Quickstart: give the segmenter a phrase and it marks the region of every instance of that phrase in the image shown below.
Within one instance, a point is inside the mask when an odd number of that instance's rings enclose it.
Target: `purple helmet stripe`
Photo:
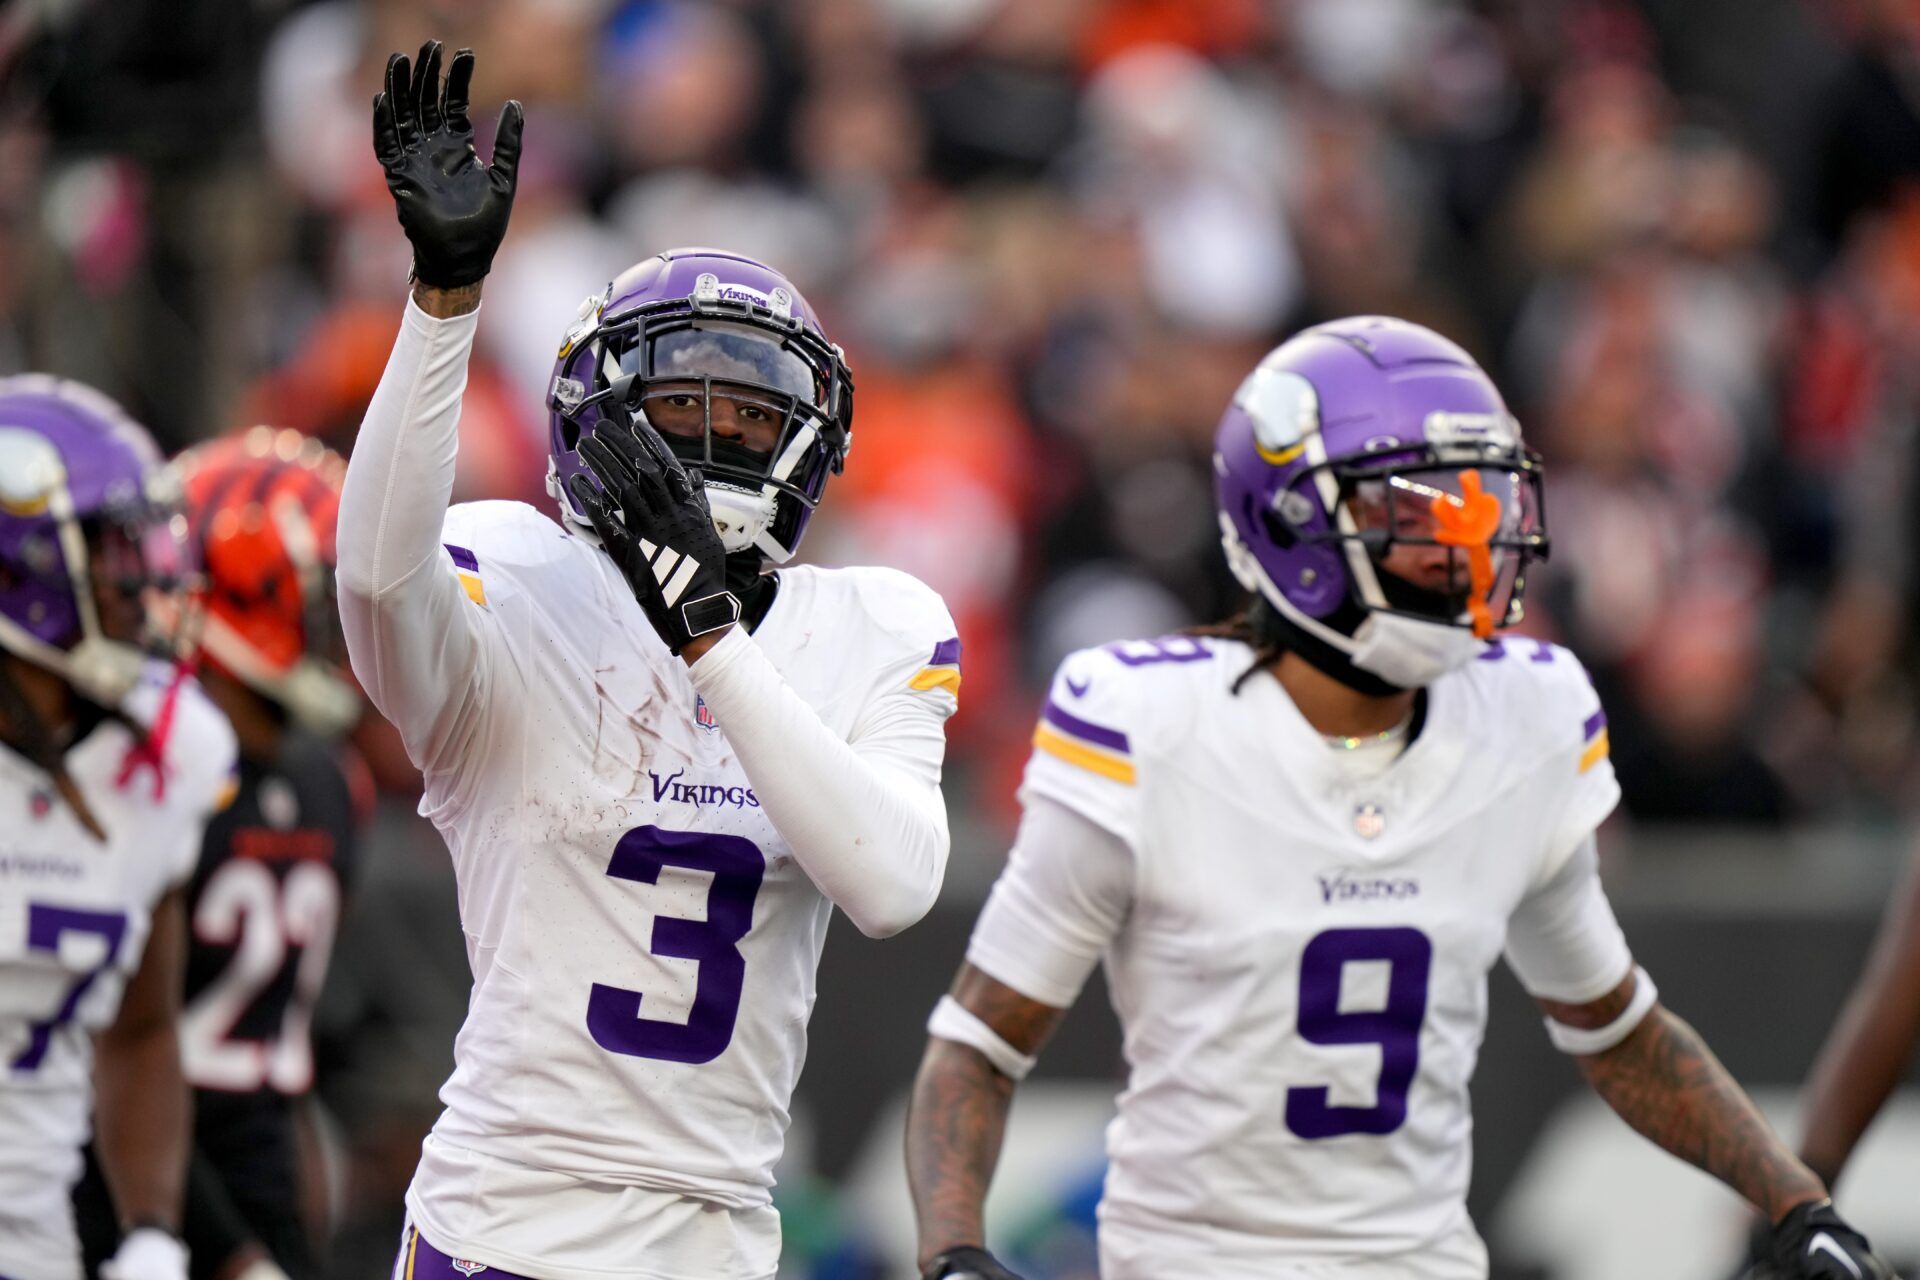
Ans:
[[[937,643],[927,665],[933,666],[950,665],[959,665],[961,658],[962,647],[959,637],[953,637]]]
[[[466,571],[477,573],[478,569],[477,557],[469,549],[451,544],[443,544],[457,567]]]
[[[1596,711],[1585,720],[1583,727],[1583,738],[1590,739],[1607,726],[1607,718],[1603,709]]]
[[[1043,708],[1043,719],[1062,730],[1095,745],[1122,753],[1130,753],[1130,744],[1126,734],[1096,725],[1081,719],[1068,712],[1050,698]]]

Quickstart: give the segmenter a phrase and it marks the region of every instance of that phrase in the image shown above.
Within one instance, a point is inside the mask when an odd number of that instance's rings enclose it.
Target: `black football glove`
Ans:
[[[583,474],[573,477],[572,492],[663,641],[676,656],[693,638],[731,626],[741,615],[741,600],[727,589],[725,551],[712,521],[700,473],[687,470],[643,417],[626,429],[605,417],[593,434],[581,438],[577,451],[605,487],[602,495]],[[608,498],[618,507],[618,516],[610,509]]]
[[[374,96],[373,143],[405,234],[414,248],[415,278],[431,287],[452,288],[475,283],[486,275],[506,231],[514,195],[524,115],[519,101],[508,101],[500,114],[491,165],[478,161],[468,109],[474,54],[464,48],[455,54],[443,88],[441,80],[442,45],[429,40],[411,70],[405,54],[392,54],[387,66],[385,91]]]
[[[922,1280],[1021,1280],[1017,1274],[1009,1270],[983,1248],[972,1246],[960,1246],[943,1252],[934,1258],[922,1271]]]
[[[1868,1240],[1836,1214],[1829,1200],[1807,1202],[1795,1208],[1771,1230],[1767,1261],[1778,1280],[1897,1280],[1894,1271],[1872,1253]]]

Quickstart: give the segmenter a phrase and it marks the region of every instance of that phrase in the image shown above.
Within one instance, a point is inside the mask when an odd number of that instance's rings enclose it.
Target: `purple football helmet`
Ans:
[[[1463,349],[1421,326],[1386,317],[1355,317],[1310,327],[1268,354],[1242,384],[1218,426],[1214,462],[1223,543],[1235,575],[1295,627],[1395,686],[1417,687],[1474,656],[1494,630],[1520,620],[1527,566],[1547,553],[1540,467],[1493,382]]]
[[[775,564],[793,555],[829,477],[842,471],[851,442],[852,381],[840,349],[826,340],[814,311],[782,274],[752,259],[716,249],[676,249],[648,258],[620,275],[601,295],[588,299],[561,346],[549,399],[551,460],[547,486],[571,528],[591,538],[591,525],[568,489],[575,474],[600,484],[577,452],[578,441],[605,421],[645,416],[680,460],[701,470],[715,525],[729,554],[753,549]],[[766,425],[756,440],[715,429],[715,400],[728,401],[731,413]]]
[[[39,374],[0,379],[0,648],[59,675],[84,696],[104,706],[115,706],[138,680],[145,659],[138,645],[103,628],[94,590],[96,581],[110,585],[132,601],[148,586],[178,579],[181,569],[180,543],[170,523],[161,456],[150,436],[107,397],[82,385]]]

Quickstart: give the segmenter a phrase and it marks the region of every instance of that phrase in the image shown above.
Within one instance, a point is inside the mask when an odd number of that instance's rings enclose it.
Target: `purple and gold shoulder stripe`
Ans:
[[[443,544],[450,556],[455,567],[456,575],[469,598],[476,604],[484,605],[486,600],[476,556],[470,549],[450,544]]]
[[[957,636],[937,643],[928,661],[910,680],[909,687],[916,692],[943,688],[957,699],[961,683],[961,642]]]
[[[1089,722],[1067,711],[1050,697],[1044,708],[1033,738],[1035,747],[1066,762],[1125,785],[1134,785],[1136,781],[1135,767],[1131,759],[1127,734]]]
[[[238,797],[241,786],[240,767],[237,760],[223,779],[211,809],[212,813],[221,813],[230,807]]]
[[[1584,774],[1609,755],[1610,745],[1605,710],[1597,710],[1583,722],[1585,747],[1579,759],[1578,772]]]

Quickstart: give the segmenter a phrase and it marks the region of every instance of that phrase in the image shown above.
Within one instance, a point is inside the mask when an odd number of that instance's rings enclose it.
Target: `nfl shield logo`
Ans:
[[[1353,826],[1357,834],[1367,840],[1375,839],[1384,831],[1385,821],[1383,812],[1377,804],[1369,802],[1357,806],[1354,813]]]
[[[713,731],[717,730],[718,726],[712,714],[704,700],[703,696],[696,695],[695,721],[704,730]]]
[[[469,1277],[489,1269],[487,1264],[483,1264],[461,1259],[449,1259],[449,1265],[462,1274]]]

